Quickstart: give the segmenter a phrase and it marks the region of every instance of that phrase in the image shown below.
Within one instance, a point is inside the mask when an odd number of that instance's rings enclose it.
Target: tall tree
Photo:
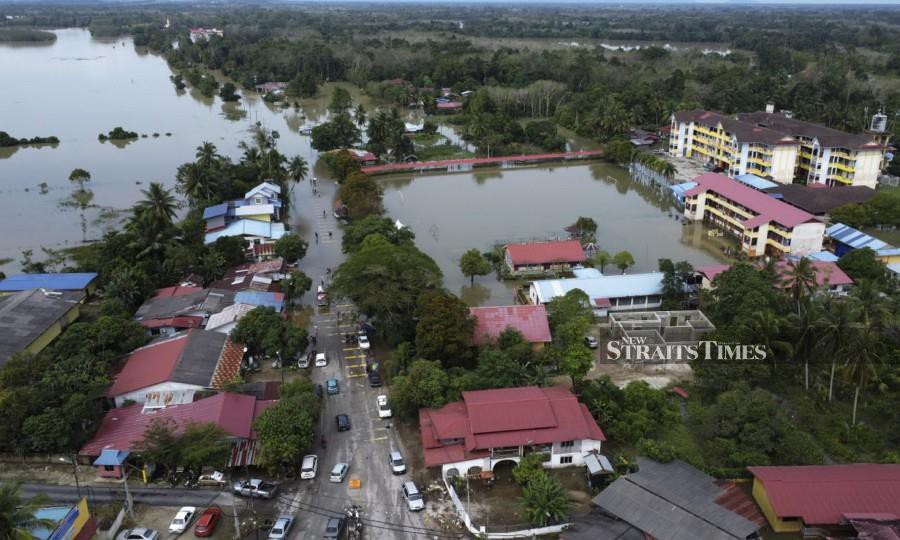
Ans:
[[[282,285],[285,304],[289,310],[294,307],[305,293],[309,291],[312,285],[312,279],[302,272],[298,271],[292,273],[284,281]]]
[[[383,192],[379,184],[367,175],[358,172],[350,175],[339,188],[338,196],[348,211],[350,217],[355,220],[374,215],[379,215],[384,211],[382,202]]]
[[[155,231],[163,230],[171,227],[177,212],[178,204],[170,189],[166,189],[161,183],[152,182],[147,190],[140,190],[144,198],[134,204],[134,217],[138,223]]]
[[[290,264],[295,264],[305,256],[308,246],[307,242],[299,234],[287,234],[276,240],[274,247],[274,251],[277,256],[282,258]]]
[[[79,186],[79,191],[84,191],[84,186],[85,182],[90,181],[92,175],[87,171],[81,168],[77,168],[72,170],[69,176],[69,180],[78,184]]]
[[[783,286],[788,289],[795,303],[798,313],[802,306],[801,300],[812,294],[815,289],[817,284],[816,269],[812,264],[810,260],[804,257],[795,262],[788,262],[786,268],[783,269],[781,278]]]
[[[18,484],[3,481],[0,485],[0,540],[31,540],[35,537],[30,531],[36,528],[44,528],[52,531],[57,525],[56,521],[49,519],[40,519],[35,516],[40,507],[50,504],[50,499],[45,495],[40,495],[27,499],[23,498]]]
[[[626,270],[635,264],[635,261],[632,255],[627,251],[622,251],[615,254],[612,261],[615,266],[621,270],[623,275],[626,271]]]
[[[883,360],[883,341],[881,330],[877,322],[864,313],[862,319],[852,328],[851,339],[852,354],[848,355],[844,367],[845,373],[848,380],[854,383],[854,392],[851,425],[856,425],[858,404],[861,391],[868,385],[869,381],[878,378],[878,369]]]
[[[309,172],[308,164],[305,159],[298,155],[292,158],[288,165],[288,178],[295,184],[296,184],[304,180],[307,176]]]
[[[605,273],[605,267],[612,263],[613,259],[610,253],[604,250],[597,250],[592,257],[592,261],[595,266],[600,268],[601,273]]]
[[[178,167],[176,175],[177,188],[179,192],[185,195],[191,208],[198,208],[207,203],[213,200],[216,189],[216,184],[215,175],[198,163],[186,163]]]
[[[470,277],[470,284],[474,286],[474,280],[475,276],[481,276],[489,274],[492,270],[490,262],[476,249],[470,249],[463,254],[460,260],[460,269],[465,277]]]
[[[418,322],[416,326],[416,347],[419,355],[423,358],[439,360],[445,368],[456,367],[469,367],[473,357],[472,340],[476,321],[470,314],[468,306],[458,298],[450,293],[440,291],[426,293],[419,299]]]

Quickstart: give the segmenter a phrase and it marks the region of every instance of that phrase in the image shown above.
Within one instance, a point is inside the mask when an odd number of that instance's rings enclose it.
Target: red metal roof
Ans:
[[[721,264],[715,265],[699,266],[695,268],[695,271],[701,274],[711,281],[714,280],[717,275],[730,269],[731,265],[727,264]]]
[[[464,392],[462,402],[451,403],[439,409],[420,409],[420,428],[426,465],[433,466],[487,455],[491,448],[533,445],[574,440],[605,440],[604,434],[585,406],[564,386],[546,388],[526,387]],[[440,441],[455,441],[451,444],[444,444]]]
[[[222,389],[226,385],[234,381],[240,372],[240,366],[243,359],[244,351],[244,347],[241,343],[232,342],[231,337],[227,338],[214,373],[212,380],[212,388]]]
[[[130,354],[121,372],[117,375],[113,384],[107,392],[107,397],[113,397],[167,381],[176,367],[188,341],[188,333],[174,338],[154,343],[137,349]]]
[[[757,215],[744,221],[743,225],[748,228],[753,228],[770,221],[774,221],[786,227],[792,227],[810,221],[816,221],[815,216],[763,193],[721,174],[709,172],[703,174],[693,179],[697,186],[684,192],[687,197],[692,197],[704,192],[711,191],[752,211]]]
[[[203,287],[185,286],[174,286],[163,288],[156,290],[154,296],[151,298],[161,298],[182,296],[203,290]]]
[[[599,297],[594,300],[595,305],[600,308],[608,308],[612,306],[611,300],[608,298],[606,298]]]
[[[842,465],[776,467],[748,467],[749,471],[762,483],[775,514],[780,518],[799,517],[808,525],[827,525],[841,523],[845,514],[864,513],[874,513],[900,515],[900,464],[850,464]]]
[[[170,420],[175,424],[176,432],[180,432],[190,422],[215,423],[224,429],[231,436],[243,439],[252,438],[252,422],[261,410],[270,405],[258,404],[253,396],[230,393],[222,393],[187,404],[176,405],[159,410],[143,412],[141,403],[108,411],[102,420],[99,429],[92,439],[81,448],[80,455],[98,456],[104,448],[114,448],[120,450],[132,450],[140,443],[146,430],[154,419]]]
[[[377,173],[444,168],[461,165],[483,165],[507,162],[525,162],[581,158],[602,156],[603,152],[599,150],[583,150],[570,152],[535,154],[526,154],[511,156],[488,157],[405,163],[394,163],[364,167],[360,171],[367,174]]]
[[[563,240],[561,241],[551,241],[513,244],[508,244],[506,248],[510,261],[514,266],[534,264],[567,263],[579,263],[587,260],[579,240]]]
[[[477,345],[493,342],[508,328],[514,329],[521,333],[528,343],[546,343],[551,341],[551,337],[546,310],[543,305],[514,305],[508,306],[470,308],[470,314],[476,318],[476,324],[473,341]]]
[[[168,318],[154,319],[150,319],[138,321],[143,327],[150,329],[169,327],[180,329],[185,329],[200,328],[204,320],[202,316],[177,316]]]
[[[817,286],[822,287],[826,286],[845,285],[849,285],[855,283],[836,263],[827,261],[811,261],[810,262],[815,274]],[[792,282],[789,278],[792,263],[787,261],[782,260],[775,263],[775,268],[782,280],[781,286],[785,288],[791,287]]]

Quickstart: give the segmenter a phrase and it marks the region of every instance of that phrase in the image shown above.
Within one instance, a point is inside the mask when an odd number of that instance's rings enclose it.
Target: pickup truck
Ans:
[[[235,494],[247,497],[253,497],[270,499],[274,496],[277,489],[277,485],[258,479],[251,479],[244,481],[235,483],[233,489]]]

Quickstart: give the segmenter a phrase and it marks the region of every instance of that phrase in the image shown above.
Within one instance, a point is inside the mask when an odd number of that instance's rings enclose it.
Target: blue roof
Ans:
[[[869,248],[875,250],[888,247],[887,243],[841,223],[838,223],[831,226],[826,229],[826,235],[837,241],[846,245],[854,249]]]
[[[93,462],[93,466],[118,466],[125,462],[130,453],[129,451],[125,451],[114,449],[103,449],[100,456]]]
[[[40,288],[64,291],[69,290],[83,290],[97,277],[97,273],[46,273],[44,274],[21,274],[7,277],[0,282],[0,291],[13,292]]]
[[[834,253],[827,251],[820,251],[812,254],[805,255],[805,258],[815,261],[828,262],[836,262],[840,259]]]
[[[208,219],[221,216],[226,215],[228,211],[229,204],[227,202],[208,207],[204,209],[203,215],[203,219]]]
[[[659,272],[641,274],[605,275],[599,277],[533,281],[531,285],[536,288],[539,296],[538,300],[542,303],[548,302],[554,298],[564,295],[572,290],[579,289],[586,293],[592,302],[600,298],[614,298],[657,295],[662,295],[662,281],[664,274]]]
[[[779,184],[762,178],[753,174],[748,173],[734,177],[736,180],[742,183],[760,191],[770,188],[777,187]]]
[[[210,244],[216,241],[219,237],[234,236],[249,236],[258,237],[276,240],[282,237],[285,233],[284,227],[283,223],[262,221],[250,219],[238,219],[227,225],[225,228],[206,234],[205,239],[205,244]]]
[[[29,528],[28,532],[36,538],[40,540],[47,540],[51,538],[58,527],[60,522],[67,517],[72,510],[73,506],[51,506],[38,508],[34,513],[36,519],[44,519],[49,520],[55,523],[52,529],[39,526]]]
[[[686,182],[670,186],[670,189],[677,198],[683,199],[685,195],[685,192],[699,185],[695,182]]]
[[[894,263],[887,265],[887,269],[891,272],[900,275],[900,263]]]
[[[895,247],[891,246],[887,246],[883,248],[876,250],[876,256],[879,257],[900,256],[900,248]]]
[[[240,291],[235,294],[235,303],[241,303],[255,306],[270,307],[274,308],[277,312],[281,312],[283,307],[282,293],[277,293],[258,291]]]

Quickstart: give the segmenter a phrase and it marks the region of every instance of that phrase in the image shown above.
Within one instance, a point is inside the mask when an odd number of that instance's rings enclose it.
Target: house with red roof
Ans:
[[[168,336],[184,330],[202,328],[210,315],[221,311],[226,307],[234,303],[235,292],[231,290],[178,285],[157,290],[155,295],[143,303],[135,313],[135,320],[143,326],[151,336]]]
[[[470,308],[470,314],[476,319],[476,324],[473,339],[474,345],[483,345],[495,342],[502,332],[508,329],[516,330],[538,351],[546,344],[552,341],[546,309],[544,305],[513,305],[511,306],[499,306]]]
[[[236,467],[254,464],[258,451],[256,435],[252,428],[254,420],[277,401],[271,400],[265,401],[257,400],[254,396],[231,393],[220,393],[210,397],[161,409],[145,409],[139,403],[109,410],[102,420],[96,434],[79,451],[79,455],[93,458],[98,456],[105,450],[117,450],[121,452],[138,452],[145,433],[155,420],[170,423],[177,434],[181,433],[189,423],[213,423],[224,429],[232,443],[232,453],[227,466]]]
[[[845,465],[748,467],[754,477],[752,494],[775,533],[797,532],[807,527],[825,530],[850,525],[856,528],[854,521],[871,521],[896,524],[900,518],[900,464],[849,464]]]
[[[821,251],[825,230],[825,223],[810,213],[790,205],[726,176],[716,173],[705,173],[692,180],[698,185],[685,191],[684,217],[690,220],[708,223],[738,240],[741,251],[750,257],[771,256],[778,258],[786,255],[802,256]]]
[[[599,452],[605,436],[585,405],[578,402],[576,396],[563,386],[543,388],[533,386],[464,392],[462,401],[452,403],[437,409],[421,409],[419,413],[420,431],[426,467],[442,467],[444,474],[453,469],[461,475],[474,468],[483,471],[493,471],[496,465],[505,461],[518,463],[523,456],[536,452],[545,454],[544,467],[555,468],[583,464],[585,456]]]
[[[835,262],[826,261],[810,260],[810,264],[815,274],[817,292],[837,295],[845,295],[854,282]],[[701,281],[701,288],[709,290],[713,288],[713,281],[717,276],[731,268],[728,264],[695,267],[694,271]],[[782,259],[775,262],[774,269],[778,276],[776,286],[786,289],[790,288],[793,284],[791,276],[793,267],[796,263],[791,260]]]
[[[119,408],[133,402],[141,404],[144,409],[156,409],[192,402],[198,392],[221,389],[239,375],[245,349],[242,345],[234,342],[224,333],[196,329],[156,341],[132,352],[106,394]]]
[[[513,275],[522,274],[568,273],[574,267],[582,264],[587,259],[579,240],[557,240],[555,241],[547,241],[507,244],[504,249],[504,258],[507,271]]]

